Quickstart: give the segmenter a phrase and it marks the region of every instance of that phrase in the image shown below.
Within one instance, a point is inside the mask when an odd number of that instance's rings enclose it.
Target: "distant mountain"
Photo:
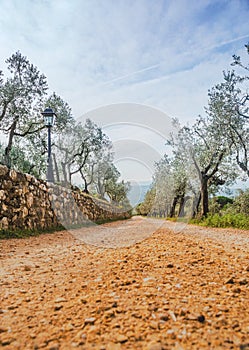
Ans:
[[[131,188],[128,194],[128,198],[132,206],[135,207],[135,206],[143,201],[147,192],[150,188],[151,184],[151,182],[131,182]]]

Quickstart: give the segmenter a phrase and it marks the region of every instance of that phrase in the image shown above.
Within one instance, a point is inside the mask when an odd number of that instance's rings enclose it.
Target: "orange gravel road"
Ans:
[[[1,293],[0,312],[0,349],[68,349],[91,349],[108,350],[131,349],[159,350],[168,349],[237,349],[244,350],[249,349],[249,232],[230,229],[214,229],[198,227],[191,225],[183,227],[170,222],[136,217],[129,220],[69,232],[65,231],[24,239],[0,240],[0,289]]]

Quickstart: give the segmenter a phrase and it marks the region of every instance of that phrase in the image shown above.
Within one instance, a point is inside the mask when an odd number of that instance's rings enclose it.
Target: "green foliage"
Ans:
[[[249,216],[249,189],[247,189],[244,191],[240,190],[240,194],[235,198],[233,203],[229,206],[227,207],[225,212],[227,213],[236,214],[241,214]]]
[[[66,132],[65,131],[66,126],[74,125],[74,122],[75,123],[73,118],[71,109],[67,102],[66,102],[59,96],[54,92],[49,96],[45,102],[44,107],[45,108],[52,108],[56,115],[55,124],[53,128],[53,132],[60,133]]]
[[[15,144],[17,145],[13,146],[10,153],[12,168],[19,172],[26,173],[30,174],[38,178],[40,177],[40,173],[37,168],[43,169],[44,172],[45,170],[44,165],[40,164],[39,163],[40,157],[41,156],[37,154],[37,160],[34,159],[29,152],[29,155],[23,148],[18,145],[20,144]],[[5,148],[3,144],[0,144],[0,160],[2,160],[4,156],[4,150]],[[37,165],[39,164],[39,168]]]
[[[217,196],[216,199],[217,202],[220,206],[222,210],[225,206],[225,205],[230,204],[232,204],[234,202],[233,199],[225,196]]]
[[[181,199],[185,196],[187,188],[187,182],[188,182],[186,170],[186,164],[185,160],[179,152],[175,151],[174,156],[170,158],[165,154],[161,160],[155,164],[156,168],[154,177],[153,186],[155,188],[156,194],[153,207],[153,211],[155,212],[160,216],[165,216],[169,215],[173,217],[176,213],[176,207],[179,203]]]
[[[62,226],[58,226],[53,228],[48,229],[30,230],[26,229],[18,230],[12,230],[6,229],[0,230],[0,241],[1,239],[24,238],[33,236],[37,236],[44,233],[53,233],[59,231],[65,230],[66,229]]]
[[[127,194],[130,188],[130,187],[129,183],[125,183],[124,181],[118,182],[118,180],[113,180],[110,178],[107,183],[106,188],[106,192],[109,197],[112,200],[110,201],[117,204],[121,203],[127,199]]]
[[[233,199],[225,196],[216,196],[218,197],[214,197],[210,200],[209,207],[209,212],[210,214],[214,214],[218,213],[223,209],[227,207],[228,205],[233,203]]]
[[[238,95],[236,99],[233,99],[233,107],[235,111],[236,121],[237,121],[235,125],[229,121],[229,124],[227,124],[228,134],[232,138],[236,161],[238,165],[247,177],[249,177],[249,162],[248,155],[249,149],[248,144],[249,130],[248,126],[249,116],[249,106],[248,83],[249,78],[248,74],[249,68],[249,64],[242,62],[241,57],[233,54],[233,63],[230,65],[237,66],[243,69],[246,75],[237,75],[235,76],[237,80],[236,84],[239,85],[239,89],[237,88]],[[246,44],[245,46],[248,56],[249,54],[249,44]]]
[[[191,223],[193,223],[205,226],[218,227],[224,228],[227,227],[232,227],[242,229],[249,229],[249,189],[243,191],[241,190],[239,195],[233,200],[227,197],[221,196],[214,198],[210,206],[210,212],[206,218],[202,218],[191,220]]]
[[[1,76],[0,93],[0,131],[6,135],[8,141],[4,153],[4,162],[7,166],[11,166],[11,160],[10,153],[13,146],[17,139],[26,137],[26,140],[31,135],[40,131],[45,127],[43,126],[41,114],[38,112],[41,108],[48,89],[46,78],[34,65],[30,63],[26,57],[22,56],[20,52],[15,52],[10,58],[6,60],[9,75],[5,80]]]
[[[152,215],[153,213],[153,208],[155,201],[156,191],[154,187],[153,187],[146,193],[145,197],[144,202],[141,203],[137,205],[136,210],[137,214],[140,215],[146,216],[148,215]]]
[[[232,227],[236,228],[249,230],[249,216],[246,215],[241,213],[233,214],[232,213],[220,214],[216,213],[215,215],[210,214],[205,218],[198,220],[197,219],[191,220],[191,223],[196,224],[203,226],[217,227],[220,228]]]
[[[6,60],[8,72],[8,76],[4,79],[3,73],[0,77],[0,131],[6,135],[6,143],[3,148],[1,159],[2,163],[19,171],[27,172],[38,177],[44,176],[46,171],[46,153],[47,131],[44,125],[41,111],[46,107],[52,107],[57,113],[57,121],[54,130],[60,131],[72,120],[71,111],[68,105],[58,96],[54,93],[46,99],[48,87],[46,77],[24,56],[18,51]]]

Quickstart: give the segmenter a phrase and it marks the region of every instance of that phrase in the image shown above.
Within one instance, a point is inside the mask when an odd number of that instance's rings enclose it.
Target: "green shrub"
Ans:
[[[225,208],[225,212],[227,213],[236,214],[240,214],[249,215],[249,189],[243,191],[241,189],[239,195],[235,198],[233,203],[229,205]]]
[[[232,198],[224,196],[217,196],[216,199],[217,203],[222,207],[220,208],[224,208],[227,204],[231,204],[235,201]]]
[[[234,202],[232,198],[227,197],[223,196],[218,196],[212,198],[209,203],[209,210],[210,214],[214,214],[218,213],[223,209],[230,205]]]
[[[249,216],[245,215],[246,214],[239,213],[231,214],[233,213],[219,214],[217,213],[213,215],[209,214],[206,218],[204,218],[198,221],[197,220],[191,221],[192,223],[199,224],[203,226],[217,227],[221,228],[232,227],[236,228],[249,230]]]
[[[232,227],[241,229],[245,229],[249,230],[249,189],[242,191],[241,189],[239,194],[234,200],[228,197],[222,196],[215,197],[210,200],[209,207],[209,215],[205,218],[199,217],[191,220],[191,223],[200,225],[204,226],[219,227],[223,228],[228,227]]]

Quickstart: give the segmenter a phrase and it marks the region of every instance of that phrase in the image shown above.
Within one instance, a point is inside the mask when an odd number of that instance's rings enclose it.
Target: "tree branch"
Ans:
[[[37,123],[33,124],[31,124],[26,132],[22,133],[19,133],[15,132],[14,134],[15,136],[24,137],[28,135],[30,135],[38,132],[44,129],[45,128],[47,127],[45,126],[43,126],[35,130],[31,131],[30,131],[33,125],[37,125]]]

